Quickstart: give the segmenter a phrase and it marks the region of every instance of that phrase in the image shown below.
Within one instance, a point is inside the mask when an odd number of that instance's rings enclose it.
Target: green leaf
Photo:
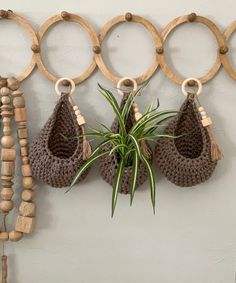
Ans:
[[[139,160],[137,152],[134,152],[133,158],[132,175],[131,187],[130,194],[130,205],[132,205],[135,191],[136,189],[137,180],[138,172],[138,164]]]
[[[135,148],[140,159],[141,159],[141,152],[138,142],[134,136],[130,134],[129,133],[128,138],[129,136],[132,141]]]
[[[115,209],[120,186],[122,179],[124,168],[125,163],[124,159],[121,159],[118,167],[116,173],[113,187],[112,198],[112,218],[114,215]]]

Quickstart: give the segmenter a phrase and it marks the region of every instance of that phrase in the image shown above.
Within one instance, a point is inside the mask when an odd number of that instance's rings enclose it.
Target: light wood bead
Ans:
[[[3,129],[3,134],[6,136],[10,136],[12,132],[11,127],[9,126],[4,126]]]
[[[31,177],[32,176],[32,172],[31,168],[29,164],[25,164],[27,165],[22,165],[21,168],[22,176],[25,177]]]
[[[212,123],[212,121],[210,117],[208,117],[203,119],[202,118],[202,123],[203,127],[206,127],[211,125]]]
[[[204,111],[199,112],[201,113],[201,116],[206,116],[206,112]]]
[[[21,216],[31,217],[35,216],[36,206],[33,202],[26,202],[22,201],[20,205],[19,210]]]
[[[21,195],[22,200],[25,201],[32,201],[35,195],[35,192],[32,190],[24,190]]]
[[[26,108],[24,107],[22,108],[16,108],[14,109],[15,121],[17,122],[26,121],[27,119]]]
[[[14,91],[18,89],[20,85],[20,83],[15,77],[11,77],[7,79],[7,84],[10,89]]]
[[[9,212],[11,209],[12,211],[12,209],[14,205],[12,200],[2,200],[0,203],[0,210],[4,212]]]
[[[26,139],[23,138],[19,140],[19,143],[21,147],[25,147],[29,144],[28,143],[27,139]]]
[[[8,176],[12,176],[14,175],[15,167],[15,163],[12,161],[2,161],[1,166],[1,174],[4,175]]]
[[[77,115],[77,121],[79,125],[84,125],[85,124],[85,120],[83,116],[79,115],[78,117]]]
[[[18,231],[14,231],[16,230],[9,232],[9,240],[16,242],[22,239],[23,235],[23,233]]]
[[[201,105],[198,109],[200,112],[203,111],[204,111],[204,109]]]
[[[139,112],[136,112],[135,115],[135,120],[138,121],[142,116],[143,115]]]
[[[22,162],[24,165],[29,164],[29,158],[27,156],[23,156],[22,158]]]
[[[74,111],[78,110],[78,106],[76,105],[73,106]]]
[[[76,110],[75,113],[76,116],[82,115],[81,114],[80,110]]]
[[[3,96],[1,99],[2,104],[9,104],[11,101],[10,97],[8,96]]]
[[[19,90],[15,90],[17,91],[13,91],[12,94],[13,97],[18,97],[23,95],[23,92]]]
[[[20,139],[24,139],[28,137],[28,132],[27,128],[21,128],[23,129],[18,129],[18,136]]]
[[[14,161],[16,158],[16,153],[15,149],[11,148],[13,149],[7,148],[2,148],[1,151],[1,160],[4,161]]]
[[[11,136],[3,136],[1,139],[1,143],[3,147],[8,148],[9,148],[13,147],[15,143],[15,139]]]
[[[8,87],[5,87],[1,88],[0,92],[2,96],[8,96],[10,93],[10,91]]]
[[[16,225],[15,229],[16,231],[28,234],[32,232],[34,228],[35,220],[35,218],[28,217],[22,216],[18,216],[16,221]]]
[[[8,232],[0,232],[0,240],[3,241],[7,241],[9,237]]]
[[[2,188],[1,192],[1,196],[2,200],[11,200],[13,196],[14,192],[13,192],[12,188]]]
[[[21,150],[21,156],[28,156],[28,151],[27,147],[21,147],[20,152]]]
[[[14,97],[13,102],[14,107],[17,108],[24,108],[25,106],[25,100],[23,96],[18,96],[20,97]]]
[[[23,177],[22,182],[24,188],[27,189],[32,189],[34,185],[33,178],[31,177]]]

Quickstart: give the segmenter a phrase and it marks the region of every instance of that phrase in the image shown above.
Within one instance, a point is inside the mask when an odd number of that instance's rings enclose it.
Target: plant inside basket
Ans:
[[[77,173],[70,187],[67,191],[71,189],[81,175],[98,159],[102,159],[113,160],[109,163],[115,165],[115,170],[112,171],[110,181],[106,180],[113,186],[112,199],[112,215],[113,217],[119,192],[122,192],[122,186],[124,182],[129,185],[130,201],[131,206],[137,186],[144,182],[146,178],[140,178],[140,173],[149,179],[151,199],[154,213],[155,213],[155,193],[156,195],[155,178],[151,164],[152,158],[152,153],[147,141],[154,141],[160,137],[168,137],[173,138],[173,136],[163,135],[161,132],[161,128],[166,120],[176,116],[176,111],[172,110],[162,111],[157,111],[159,107],[159,101],[156,106],[152,104],[148,106],[142,117],[128,126],[133,112],[133,105],[135,97],[141,93],[143,86],[133,93],[132,91],[120,108],[113,94],[98,83],[98,88],[101,95],[105,98],[115,114],[116,132],[113,127],[110,128],[100,122],[101,129],[95,129],[91,132],[86,134],[87,136],[101,140],[96,148]]]

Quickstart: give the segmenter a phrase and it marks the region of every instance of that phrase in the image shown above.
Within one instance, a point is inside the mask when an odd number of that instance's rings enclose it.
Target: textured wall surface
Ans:
[[[16,244],[8,244],[6,248],[9,255],[10,269],[9,282],[20,283],[144,283],[234,283],[236,268],[236,191],[235,187],[236,153],[235,109],[236,105],[236,84],[222,68],[217,76],[205,86],[200,100],[214,121],[213,130],[218,142],[224,150],[225,159],[219,163],[213,176],[208,182],[191,189],[181,189],[168,182],[161,174],[157,172],[157,212],[153,217],[147,182],[136,194],[133,207],[129,208],[129,197],[119,196],[115,219],[110,218],[111,188],[99,176],[95,167],[83,184],[74,188],[70,193],[65,195],[63,189],[53,189],[39,182],[37,184],[37,224],[35,233]],[[91,22],[97,32],[112,17],[129,11],[145,17],[153,22],[161,30],[174,18],[194,11],[215,21],[222,30],[235,19],[236,2],[232,0],[219,1],[159,0],[102,0],[60,1],[0,0],[1,8],[10,9],[28,18],[36,30],[49,17],[64,10],[80,14]],[[186,77],[203,75],[210,67],[216,58],[216,42],[210,31],[200,24],[191,24],[177,28],[166,43],[169,63],[175,71]],[[91,60],[91,44],[88,37],[77,24],[61,23],[47,33],[42,45],[43,58],[49,69],[61,76],[73,76],[82,72]],[[140,26],[135,23],[128,26],[121,25],[112,31],[105,42],[104,55],[106,61],[114,72],[123,76],[134,76],[140,74],[152,63],[153,43],[148,33]],[[30,135],[31,139],[38,133],[51,113],[57,99],[52,82],[47,81],[37,69],[22,85],[27,100]],[[0,75],[17,74],[23,69],[30,57],[30,42],[25,32],[13,22],[0,21]],[[75,96],[89,125],[96,126],[96,120],[109,124],[113,121],[113,115],[97,92],[97,81],[108,87],[114,86],[97,70],[92,77],[78,87]],[[141,110],[145,109],[146,105],[158,97],[162,108],[179,108],[184,98],[179,87],[158,71],[138,101]],[[234,36],[230,42],[230,57],[235,66],[236,41]]]

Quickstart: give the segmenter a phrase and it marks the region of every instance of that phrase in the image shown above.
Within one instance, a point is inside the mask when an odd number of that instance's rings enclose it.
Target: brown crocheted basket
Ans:
[[[188,187],[196,185],[207,180],[212,174],[216,166],[217,162],[211,160],[211,147],[209,135],[206,129],[202,126],[201,117],[195,103],[194,99],[190,96],[188,96],[177,115],[169,124],[165,130],[165,134],[177,136],[183,135],[180,137],[175,139],[171,138],[162,138],[158,140],[155,150],[155,157],[162,173],[166,176],[168,180],[177,185],[183,187]]]
[[[77,121],[75,113],[69,99],[69,94],[62,94],[51,116],[48,120],[39,134],[34,140],[30,148],[30,162],[32,169],[33,175],[44,182],[53,187],[65,187],[70,185],[74,178],[76,173],[84,162],[83,157],[83,138],[75,138],[82,135],[82,130]],[[88,170],[80,177],[79,182],[87,176]],[[64,138],[68,136],[68,139]]]
[[[102,158],[101,157],[100,168],[100,173],[103,179],[113,187],[116,171],[118,167],[119,161],[116,155],[112,154],[113,155],[106,156]],[[132,166],[130,166],[125,168],[122,178],[119,192],[124,194],[128,194],[130,192],[132,173]],[[138,172],[138,176],[136,186],[136,188],[143,184],[146,181],[148,177],[147,171],[145,165],[141,162],[139,163]],[[135,121],[132,109],[127,119],[126,127],[127,131],[129,131],[135,122]],[[112,124],[111,128],[114,133],[117,133],[119,129],[118,123],[116,118]],[[123,96],[120,107],[122,109],[127,99],[127,96]],[[108,150],[111,149],[111,146],[106,146],[108,147],[104,150]],[[148,144],[146,144],[150,152],[151,152],[151,149]]]

